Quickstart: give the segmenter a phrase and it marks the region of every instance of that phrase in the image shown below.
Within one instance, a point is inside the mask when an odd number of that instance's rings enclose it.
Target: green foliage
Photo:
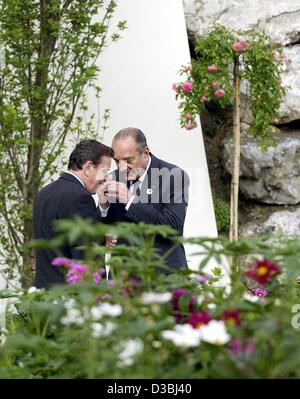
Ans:
[[[196,118],[203,110],[206,103],[211,101],[217,103],[223,108],[233,103],[234,98],[233,83],[233,64],[238,63],[238,70],[239,78],[247,82],[249,103],[253,116],[253,120],[248,133],[259,140],[264,149],[270,144],[274,144],[273,133],[271,125],[277,116],[279,107],[286,90],[281,84],[280,75],[283,64],[283,58],[281,45],[273,41],[267,34],[254,32],[244,34],[230,30],[222,26],[215,25],[207,34],[200,38],[195,48],[198,58],[192,62],[192,66],[182,67],[180,74],[186,76],[186,82],[192,83],[192,90],[186,91],[182,82],[173,86],[179,103],[181,127],[185,127],[189,130],[196,126]]]
[[[68,221],[60,223],[58,227],[62,234],[58,240],[75,240],[77,236],[84,237],[86,248],[86,261],[93,272],[104,264],[97,256],[106,250],[96,242],[109,232],[129,239],[128,245],[110,249],[111,255],[109,263],[114,272],[113,282],[108,283],[104,277],[97,285],[90,280],[81,284],[56,286],[49,290],[16,292],[5,290],[0,296],[11,298],[14,294],[17,313],[8,313],[7,331],[2,332],[0,350],[0,378],[220,378],[300,378],[299,331],[299,298],[300,288],[296,281],[300,268],[300,238],[286,240],[281,237],[260,236],[256,238],[231,242],[223,238],[195,238],[187,240],[195,249],[195,253],[202,253],[203,264],[212,261],[216,267],[210,277],[200,270],[195,274],[187,270],[177,270],[168,275],[157,273],[157,267],[164,267],[164,262],[154,250],[151,244],[157,234],[170,235],[170,229],[160,226],[121,224],[110,231],[108,226],[93,226],[78,219],[73,224]],[[234,256],[242,259],[246,270],[256,264],[258,260],[266,259],[282,268],[282,272],[271,276],[265,284],[256,283],[240,272],[230,287],[222,282],[223,272],[219,265],[226,265]],[[206,337],[203,328],[211,325],[191,324],[191,317],[199,314],[209,316],[226,329],[222,332],[211,331]],[[263,298],[253,294],[255,288],[265,289],[269,292]],[[176,336],[175,328],[188,326],[189,330]],[[255,275],[260,278],[265,272],[264,265]],[[201,335],[201,341],[192,343],[196,333]]]
[[[230,223],[230,207],[228,203],[221,199],[217,197],[217,196],[214,192],[212,196],[213,200],[214,210],[215,214],[218,232],[228,231]]]
[[[100,106],[96,122],[96,115],[86,116],[87,107],[86,89],[95,94],[98,102],[101,90],[96,81],[100,71],[96,61],[106,46],[120,37],[120,32],[126,28],[126,21],[119,21],[115,32],[108,31],[117,5],[111,0],[0,0],[0,46],[1,52],[0,81],[0,216],[3,226],[0,237],[1,256],[10,269],[17,264],[25,284],[26,276],[31,278],[30,265],[32,261],[31,254],[26,254],[21,247],[32,238],[32,205],[38,189],[61,169],[66,141],[75,142],[86,137],[101,136],[100,121]],[[105,130],[109,114],[106,109],[103,118]]]

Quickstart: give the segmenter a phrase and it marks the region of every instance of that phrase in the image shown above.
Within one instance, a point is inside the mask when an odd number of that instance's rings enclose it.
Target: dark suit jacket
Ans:
[[[92,222],[97,223],[101,222],[100,210],[96,207],[94,199],[82,184],[73,176],[67,173],[63,173],[59,179],[51,183],[40,190],[35,200],[33,208],[33,212],[34,234],[36,239],[43,239],[50,240],[54,238],[53,221],[61,219],[72,219],[75,215],[85,218],[89,218]],[[46,288],[55,283],[65,283],[65,278],[59,268],[50,264],[56,255],[51,250],[37,249],[36,258],[36,267],[35,286],[39,288],[44,287]],[[63,257],[79,259],[82,259],[83,254],[75,248],[77,244],[72,245],[74,246],[66,245],[60,249]]]
[[[111,203],[107,217],[102,218],[104,223],[114,223],[119,221],[134,222],[143,222],[148,224],[161,225],[168,225],[178,232],[178,236],[182,236],[188,200],[188,195],[189,179],[186,173],[178,167],[157,158],[151,153],[151,163],[145,179],[142,184],[140,196],[135,198],[127,212],[124,204],[118,203]],[[169,267],[174,268],[187,267],[187,262],[184,247],[181,245],[175,248],[167,258],[166,262]],[[155,244],[161,255],[164,255],[174,244],[171,240],[157,237]],[[117,171],[115,176],[116,180],[122,181],[122,178]],[[170,179],[170,170],[172,176]]]

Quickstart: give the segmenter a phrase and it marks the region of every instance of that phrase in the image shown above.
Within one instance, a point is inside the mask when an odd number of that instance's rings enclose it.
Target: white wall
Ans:
[[[111,108],[111,117],[109,123],[109,128],[106,132],[104,142],[109,145],[115,133],[122,128],[131,126],[140,128],[148,138],[148,143],[152,152],[158,157],[184,168],[189,174],[191,180],[190,193],[190,200],[185,227],[185,236],[209,236],[216,237],[217,233],[206,160],[203,143],[201,127],[190,131],[179,128],[179,112],[174,93],[171,88],[173,83],[181,80],[178,74],[180,67],[189,63],[190,59],[182,0],[119,0],[114,21],[127,20],[128,29],[123,32],[123,38],[117,43],[107,47],[101,58],[101,85],[103,89],[101,108]],[[91,101],[91,111],[95,113],[96,102]],[[191,248],[186,247],[187,253],[191,253]]]

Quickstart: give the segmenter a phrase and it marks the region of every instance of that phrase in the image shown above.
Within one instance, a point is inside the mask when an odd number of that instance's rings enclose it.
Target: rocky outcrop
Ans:
[[[300,138],[287,138],[281,139],[276,147],[271,147],[265,152],[262,151],[254,140],[249,138],[243,138],[241,144],[240,171],[240,190],[246,198],[268,204],[279,204],[283,205],[288,204],[292,205],[300,203]],[[223,140],[222,162],[226,171],[231,175],[232,167],[233,143],[231,138]]]
[[[292,238],[290,237],[300,236],[300,209],[293,212],[289,211],[279,211],[274,213],[263,223],[258,225],[254,223],[249,223],[241,228],[240,234],[242,237],[246,237],[263,233],[282,233],[286,237]]]

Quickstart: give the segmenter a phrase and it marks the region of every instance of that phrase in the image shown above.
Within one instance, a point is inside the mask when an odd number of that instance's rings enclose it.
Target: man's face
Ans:
[[[149,150],[146,146],[142,153],[139,152],[136,143],[132,137],[128,137],[125,139],[113,140],[112,146],[114,153],[114,159],[120,172],[126,180],[135,180],[139,178],[145,171],[148,163],[149,155]]]
[[[108,178],[108,173],[111,168],[111,158],[107,156],[102,156],[99,164],[95,164],[91,163],[89,166],[89,171],[88,169],[89,174],[88,181],[85,182],[86,186],[86,187],[91,194],[95,194],[99,186],[99,184]]]

